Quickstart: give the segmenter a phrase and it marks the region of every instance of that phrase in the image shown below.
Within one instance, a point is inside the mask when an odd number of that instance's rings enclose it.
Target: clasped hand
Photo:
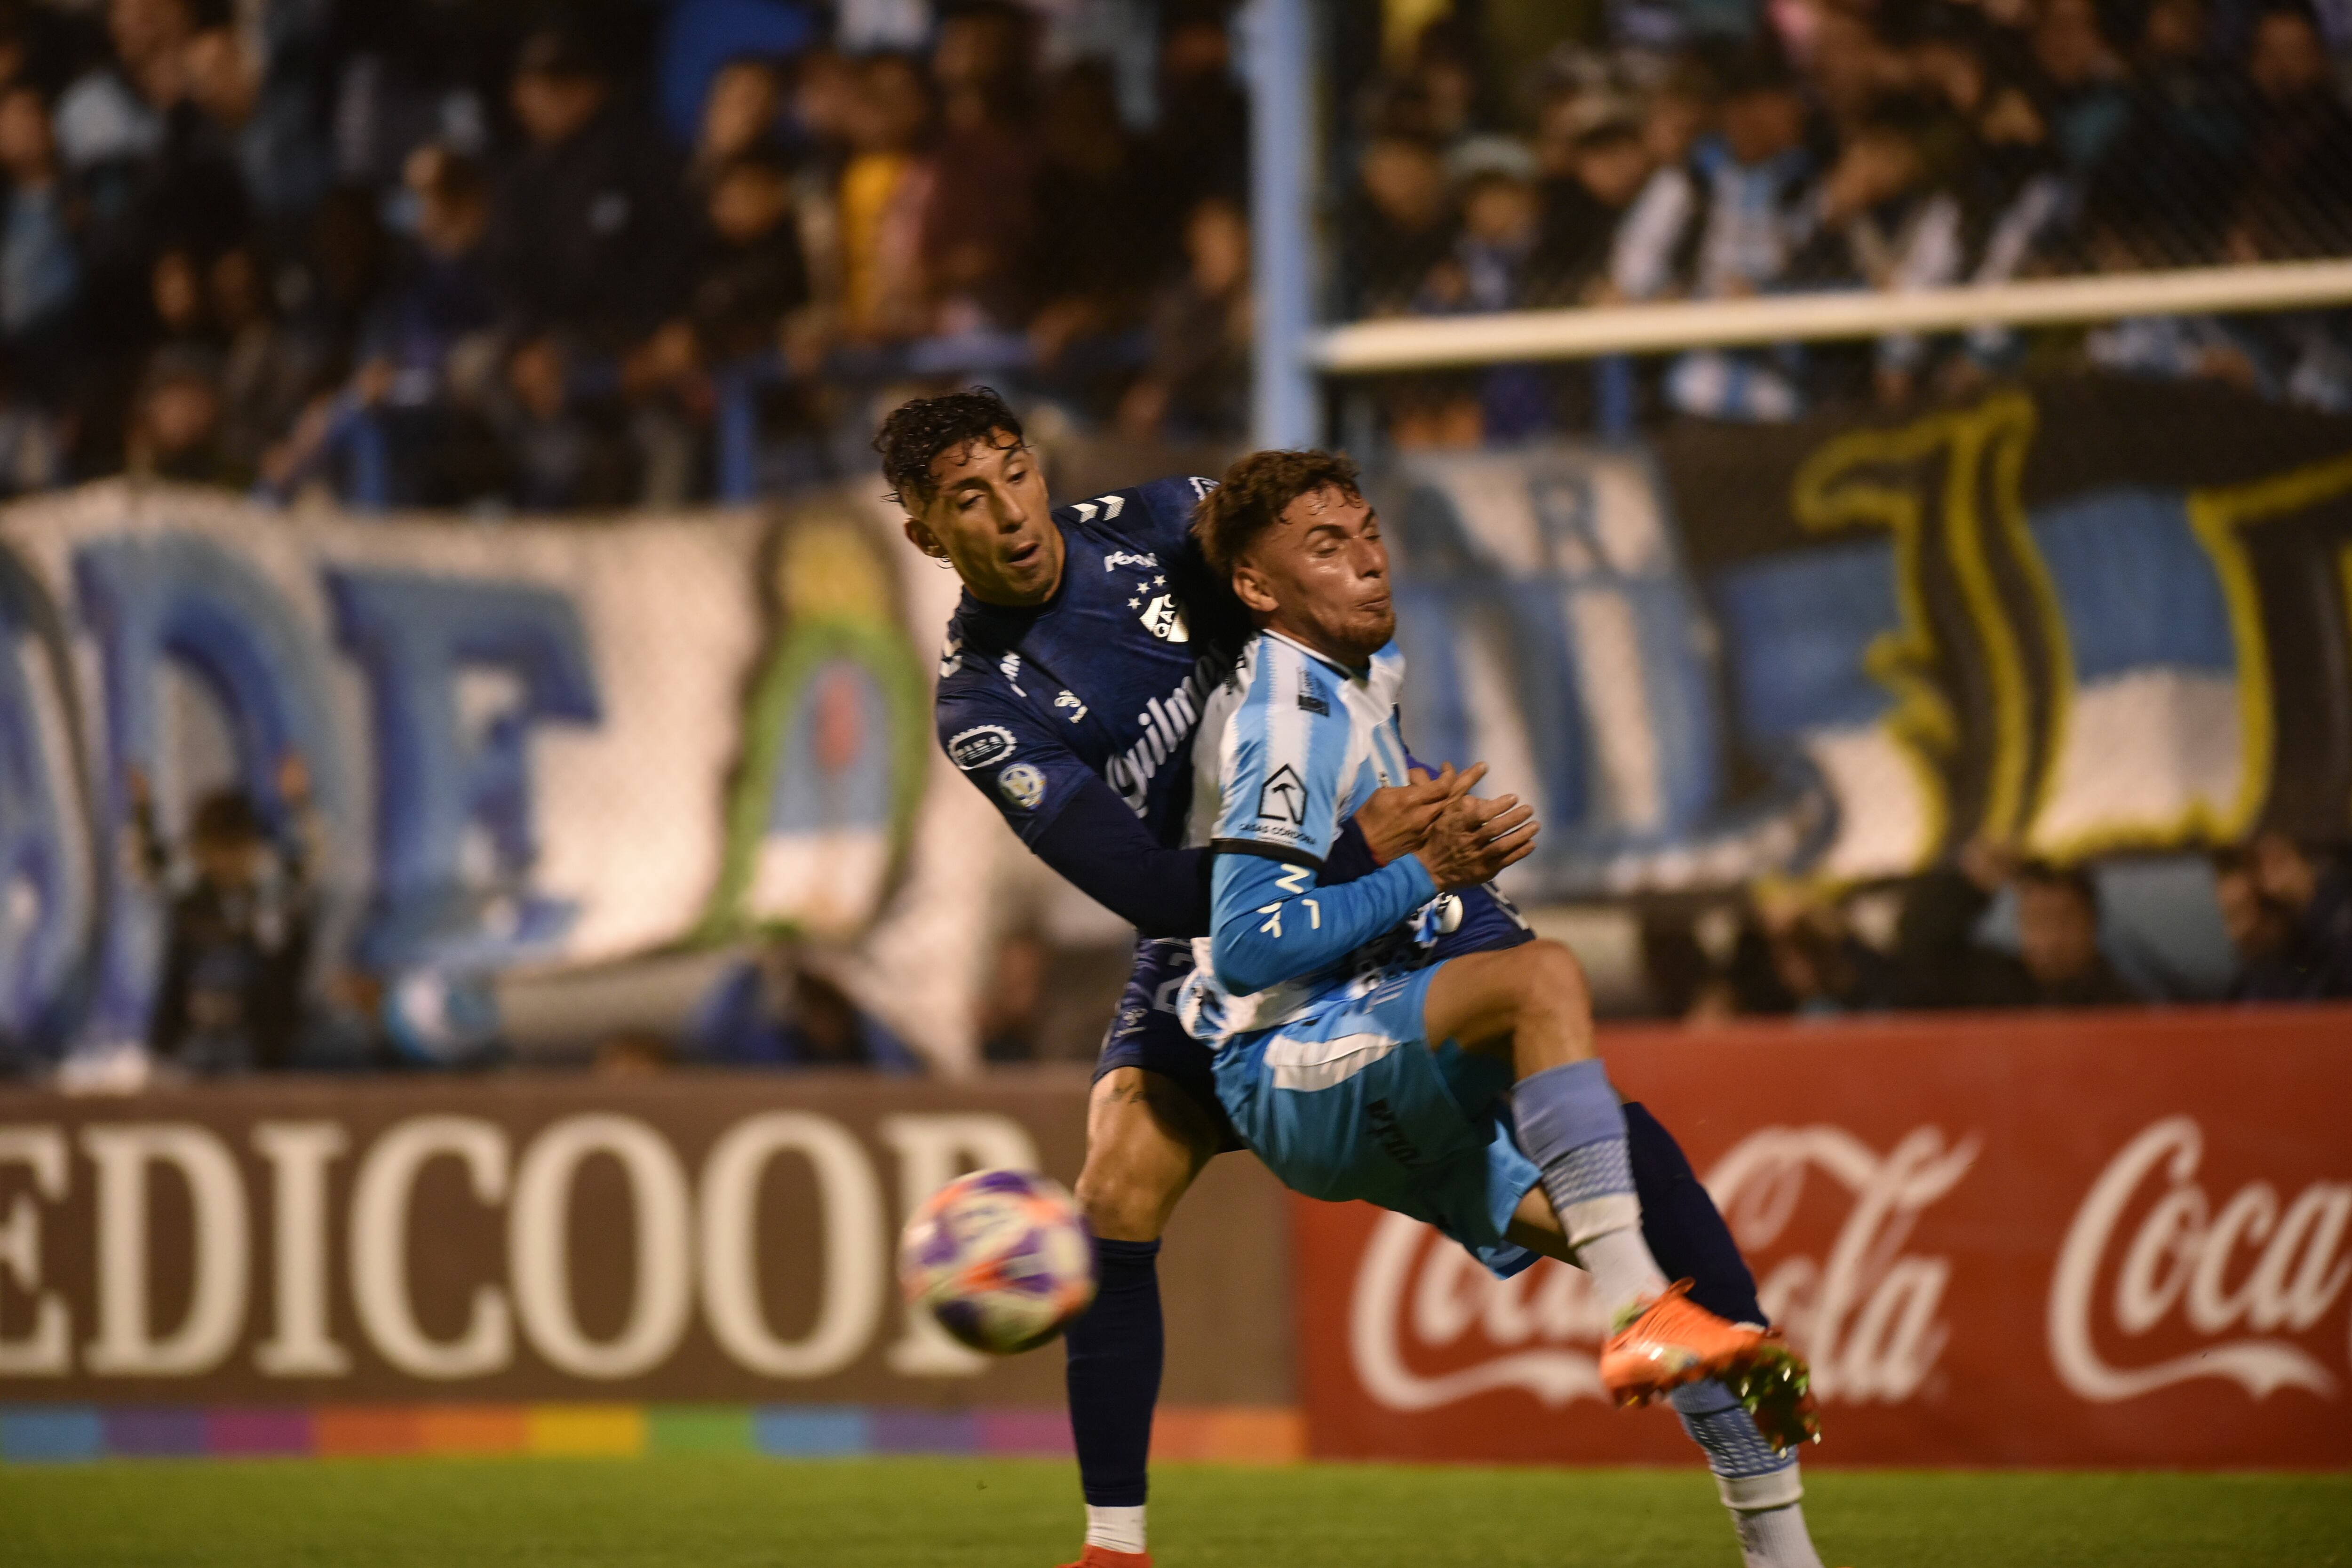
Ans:
[[[1410,783],[1376,791],[1355,814],[1376,864],[1384,865],[1408,853],[1417,856],[1441,890],[1452,891],[1486,882],[1531,852],[1538,830],[1532,809],[1512,795],[1487,801],[1469,794],[1488,770],[1484,763],[1458,772],[1450,763],[1434,775],[1414,768]]]

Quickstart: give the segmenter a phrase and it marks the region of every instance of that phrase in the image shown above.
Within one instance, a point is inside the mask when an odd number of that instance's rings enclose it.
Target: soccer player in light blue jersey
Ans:
[[[1577,960],[1556,942],[1441,958],[1435,950],[1470,891],[1530,851],[1536,824],[1516,799],[1456,798],[1411,852],[1353,881],[1325,880],[1324,868],[1347,819],[1371,793],[1408,778],[1396,701],[1403,673],[1380,525],[1344,457],[1275,450],[1242,458],[1195,510],[1194,533],[1212,569],[1226,575],[1258,631],[1203,707],[1186,839],[1213,854],[1211,934],[1200,938],[1178,1008],[1190,1033],[1213,1048],[1216,1094],[1242,1139],[1289,1187],[1321,1199],[1369,1201],[1433,1225],[1506,1277],[1547,1254],[1587,1269],[1613,1316],[1599,1372],[1612,1397],[1626,1405],[1670,1395],[1708,1450],[1751,1565],[1819,1567],[1801,1515],[1794,1461],[1780,1452],[1810,1429],[1797,1363],[1773,1333],[1708,1312],[1662,1274],[1643,1237],[1622,1107],[1594,1050],[1589,998]]]

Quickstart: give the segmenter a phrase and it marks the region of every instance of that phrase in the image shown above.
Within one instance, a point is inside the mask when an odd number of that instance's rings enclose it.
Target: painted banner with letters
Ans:
[[[892,536],[874,496],[814,495],[775,510],[533,522],[281,514],[217,492],[116,482],[21,503],[0,513],[0,1045],[47,1057],[142,1038],[162,957],[163,903],[123,847],[140,794],[151,792],[165,838],[177,838],[208,791],[239,788],[281,838],[299,829],[281,787],[289,757],[304,764],[323,897],[317,967],[372,975],[396,1001],[514,970],[559,970],[780,926],[859,946],[857,999],[936,1059],[951,1066],[969,1051],[968,994],[981,959],[976,879],[932,846],[970,843],[992,815],[959,786],[929,738],[928,648],[955,592]]]
[[[1705,1033],[1604,1031],[1603,1050],[1621,1091],[1647,1104],[1683,1142],[1755,1268],[1766,1309],[1811,1361],[1825,1436],[1808,1463],[2346,1467],[2352,1454],[2352,1010],[2319,1008],[1742,1026]],[[1667,1411],[1617,1412],[1601,1395],[1594,1360],[1608,1326],[1580,1272],[1549,1260],[1504,1283],[1423,1225],[1368,1207],[1293,1201],[1301,1380],[1313,1453],[1329,1458],[1571,1462],[1686,1458],[1686,1442]]]
[[[2352,423],[2210,386],[2071,376],[2000,388],[1966,405],[1857,421],[1850,412],[1779,426],[1682,421],[1637,444],[1562,443],[1518,451],[1411,454],[1376,487],[1396,561],[1401,637],[1412,662],[1402,709],[1418,755],[1491,763],[1490,787],[1535,802],[1546,834],[1504,884],[1524,901],[1732,886],[1759,875],[1801,873],[1847,881],[1909,874],[1981,834],[2064,861],[2115,851],[2194,849],[2270,826],[2327,841],[2352,835]]]
[[[651,1081],[513,1078],[377,1081],[362,1092],[335,1079],[257,1080],[110,1099],[0,1091],[0,1406],[62,1402],[238,1406],[432,1401],[719,1401],[777,1405],[1055,1408],[1061,1404],[1059,1352],[996,1360],[968,1352],[903,1300],[894,1280],[897,1235],[911,1209],[955,1174],[982,1167],[1035,1168],[1073,1182],[1082,1155],[1087,1075],[1043,1071],[978,1087],[896,1082],[851,1074],[686,1074]],[[1292,1400],[1281,1192],[1253,1160],[1218,1160],[1186,1200],[1161,1274],[1169,1309],[1169,1400],[1194,1406],[1286,1407]]]

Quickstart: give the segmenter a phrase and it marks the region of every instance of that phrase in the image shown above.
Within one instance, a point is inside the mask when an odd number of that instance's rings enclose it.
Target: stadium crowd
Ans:
[[[121,470],[289,494],[316,480],[363,502],[557,509],[679,501],[711,492],[727,429],[750,422],[769,486],[863,471],[869,395],[885,382],[1013,365],[1034,390],[1144,426],[1235,427],[1245,338],[1244,107],[1232,78],[1223,9],[1171,7],[1142,43],[1159,46],[1151,129],[1132,129],[1112,65],[1091,56],[1042,68],[1052,36],[1035,13],[1003,1],[951,7],[891,48],[847,37],[855,11],[772,0],[589,1],[564,6],[109,0],[0,6],[0,165],[7,204],[0,251],[0,477],[14,494]]]
[[[1349,313],[1368,317],[1852,289],[1911,289],[2049,275],[2343,256],[2352,245],[2352,124],[2320,15],[2296,6],[2161,0],[1880,0],[1874,3],[1624,6],[1614,12],[1619,47],[1558,49],[1536,76],[1525,135],[1498,109],[1511,99],[1466,28],[1440,22],[1423,33],[1410,65],[1375,79],[1360,100],[1356,175],[1346,210]],[[1990,328],[1943,342],[1892,336],[1869,345],[1690,353],[1644,373],[1642,409],[1748,420],[1789,419],[1824,401],[1961,390],[2041,355],[2133,374],[2211,377],[2331,410],[2352,405],[2352,343],[2338,318],[2315,313],[2259,320],[2162,317],[2034,342]],[[1393,388],[1390,419],[1409,443],[1522,437],[1557,426],[1564,375],[1511,368]]]
[[[2212,896],[2235,965],[2219,998],[2203,994],[2158,952],[2136,949],[2105,921],[2102,887],[2092,868],[2023,859],[2000,844],[1971,843],[1953,861],[1895,886],[1850,893],[1782,883],[1754,888],[1743,908],[1718,907],[1694,919],[1659,913],[1644,921],[1642,940],[1647,1011],[1699,1024],[1736,1016],[1825,1016],[1918,1009],[2118,1006],[2207,998],[2251,1004],[2352,999],[2352,873],[2332,850],[2268,832],[2211,857]]]
[[[1073,431],[1213,443],[1243,429],[1251,316],[1244,102],[1221,0],[1095,5],[592,0],[554,7],[315,0],[15,0],[0,8],[0,487],[14,494],[123,470],[289,494],[320,483],[359,503],[571,509],[744,494],[862,471],[871,406],[896,387],[985,374]],[[1534,58],[1504,58],[1487,5],[1342,7],[1341,33],[1425,17],[1402,42],[1343,49],[1328,189],[1333,315],[1423,313],[1839,287],[1910,288],[2060,271],[2344,254],[2352,248],[2352,132],[2323,14],[2233,0],[1625,0],[1577,21],[1561,12]],[[2328,315],[2128,321],[2051,346],[1994,332],[1825,350],[1687,354],[1624,380],[1640,409],[1772,419],[1847,395],[1900,398],[2064,353],[2126,372],[2210,376],[2327,407],[2352,405],[2345,337]],[[1594,417],[1592,375],[1512,367],[1387,386],[1387,424],[1403,445],[1510,439]]]

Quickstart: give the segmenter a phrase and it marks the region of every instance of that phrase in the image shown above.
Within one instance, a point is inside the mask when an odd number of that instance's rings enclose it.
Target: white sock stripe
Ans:
[[[1793,1463],[1783,1469],[1748,1476],[1716,1476],[1716,1480],[1721,1499],[1727,1508],[1742,1513],[1788,1507],[1802,1500],[1803,1490],[1798,1467]]]
[[[1087,1521],[1085,1543],[1113,1552],[1139,1554],[1146,1552],[1145,1508],[1141,1506],[1127,1507],[1099,1507],[1087,1505]]]
[[[1801,1506],[1793,1501],[1784,1506],[1751,1510],[1735,1510],[1732,1516],[1741,1546],[1744,1568],[1822,1568],[1822,1562],[1810,1538]]]
[[[1580,1247],[1602,1236],[1622,1230],[1638,1228],[1642,1220],[1638,1197],[1630,1193],[1610,1194],[1571,1203],[1559,1208],[1558,1215],[1571,1247]]]

